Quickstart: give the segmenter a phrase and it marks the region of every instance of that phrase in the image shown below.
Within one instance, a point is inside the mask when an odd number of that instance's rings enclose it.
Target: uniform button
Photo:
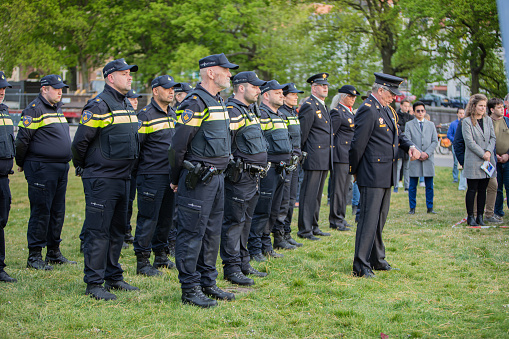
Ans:
[[[394,143],[393,145],[393,149],[395,147]]]
[[[345,143],[348,144],[348,141]]]
[[[378,159],[378,163],[380,160],[381,159]]]
[[[321,148],[321,146],[318,147]]]
[[[386,130],[389,131],[389,129]]]

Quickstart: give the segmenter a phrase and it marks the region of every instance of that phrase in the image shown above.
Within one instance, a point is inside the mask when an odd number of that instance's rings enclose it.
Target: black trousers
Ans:
[[[123,271],[118,261],[119,260],[124,238],[127,215],[127,210],[130,188],[130,179],[94,178],[82,178],[86,204],[86,214],[82,232],[84,236],[84,282],[88,284],[101,284],[106,280],[118,281],[123,279]]]
[[[247,243],[251,226],[254,211],[259,198],[258,183],[259,185],[259,176],[243,172],[238,182],[232,182],[226,178],[225,185],[224,215],[221,233],[220,254],[224,268],[224,276],[237,272],[248,269],[250,258],[247,248]]]
[[[348,196],[351,177],[349,174],[349,164],[341,163],[333,163],[333,170],[331,173],[331,182],[330,180],[331,190],[329,222],[332,227],[338,227],[345,226],[346,220],[345,221],[346,207],[348,204]]]
[[[30,218],[28,224],[27,237],[29,249],[42,248],[47,246],[49,248],[58,248],[61,241],[61,233],[64,222],[65,212],[65,199],[68,177],[69,163],[50,163],[34,161],[26,161],[23,168],[28,185],[28,195],[30,202]]]
[[[325,182],[328,172],[327,170],[321,171],[316,171],[304,170],[304,178],[301,187],[299,202],[299,209],[298,224],[299,230],[298,235],[305,237],[312,235],[314,231],[319,228],[319,224],[318,224],[321,200]]]
[[[185,180],[188,170],[181,170],[176,201],[178,206],[177,211],[177,221],[176,256],[176,266],[179,272],[179,280],[183,289],[199,286],[207,287],[215,285],[217,276],[216,263],[219,248],[224,206],[224,174],[214,175],[208,183],[199,182],[193,191],[186,187]]]
[[[288,173],[286,178],[288,182],[288,186],[285,182],[285,187],[283,195],[289,197],[288,210],[284,222],[284,234],[291,234],[291,224],[294,212],[295,204],[297,200],[299,181],[299,173],[298,169],[294,171],[289,173]]]
[[[477,215],[483,215],[485,207],[486,199],[486,193],[487,187],[489,183],[489,177],[484,179],[467,179],[467,190],[465,198],[467,213],[469,215],[474,215],[474,201],[477,193]]]
[[[11,195],[9,185],[9,180],[7,176],[1,176],[0,179],[0,272],[2,272],[5,266],[5,240],[4,229],[7,223],[10,209],[11,201]]]
[[[391,188],[376,188],[360,186],[360,215],[356,233],[355,246],[355,252],[353,264],[353,272],[360,273],[362,269],[372,269],[382,267],[388,264],[385,260],[385,248],[382,239],[382,233],[387,217],[390,205]]]
[[[130,232],[132,229],[131,220],[133,212],[133,204],[136,197],[137,176],[136,172],[131,174],[131,179],[129,197],[128,203],[127,216],[126,233]]]
[[[267,176],[260,180],[260,196],[253,215],[251,228],[248,241],[248,249],[251,256],[272,250],[273,249],[270,234],[276,218],[278,214],[282,199],[285,179],[285,175],[277,174],[274,166],[267,171]]]
[[[133,245],[135,252],[155,252],[164,250],[167,244],[169,234],[173,221],[174,203],[175,205],[174,193],[170,188],[170,180],[168,175],[160,174],[142,174],[137,176],[138,204],[138,210],[135,237]]]

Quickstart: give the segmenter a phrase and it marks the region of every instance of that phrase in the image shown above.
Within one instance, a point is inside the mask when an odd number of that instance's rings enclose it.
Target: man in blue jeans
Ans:
[[[464,116],[465,112],[463,108],[458,108],[457,111],[457,119],[452,122],[451,123],[448,130],[447,134],[447,138],[451,141],[451,143],[454,141],[454,137],[456,133],[459,123]],[[453,177],[453,182],[456,183],[459,181],[458,173],[459,175],[458,166],[458,160],[456,156],[454,150],[453,153],[453,157],[454,161],[452,173]]]
[[[488,111],[492,119],[496,137],[497,176],[498,186],[493,219],[494,218],[498,219],[498,221],[492,220],[489,222],[501,222],[502,217],[505,214],[503,210],[504,201],[503,190],[505,185],[507,197],[509,190],[509,118],[504,116],[504,110],[503,101],[499,98],[493,98],[488,101]]]

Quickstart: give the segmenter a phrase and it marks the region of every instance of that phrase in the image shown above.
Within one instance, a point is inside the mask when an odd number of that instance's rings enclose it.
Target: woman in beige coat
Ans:
[[[485,225],[483,219],[486,197],[486,189],[488,185],[490,177],[481,167],[485,161],[490,161],[493,166],[496,166],[494,155],[495,143],[495,135],[491,118],[486,115],[486,111],[487,97],[481,94],[474,94],[470,99],[466,109],[466,116],[462,123],[462,130],[465,143],[465,147],[464,174],[467,180],[466,207],[468,216],[467,223],[472,226]],[[477,218],[474,220],[474,200],[477,193]]]

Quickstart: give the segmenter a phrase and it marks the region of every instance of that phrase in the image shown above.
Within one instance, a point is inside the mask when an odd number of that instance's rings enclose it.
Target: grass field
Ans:
[[[70,259],[78,261],[78,265],[56,267],[53,271],[36,271],[25,268],[27,256],[26,231],[29,212],[26,183],[22,174],[17,173],[11,177],[12,204],[9,222],[6,228],[7,272],[19,281],[15,284],[0,284],[0,338],[67,338],[86,337],[109,338],[160,338],[173,337],[206,338],[230,337],[279,338],[380,338],[382,332],[391,338],[440,337],[509,338],[509,229],[500,228],[482,229],[452,228],[465,215],[464,196],[451,181],[450,169],[438,167],[435,182],[435,215],[426,214],[423,188],[418,189],[416,215],[408,215],[408,196],[401,192],[392,196],[391,209],[384,233],[387,260],[401,271],[379,272],[375,279],[358,279],[351,275],[355,232],[336,232],[318,242],[304,241],[304,247],[284,252],[285,257],[252,266],[270,273],[267,278],[255,278],[256,284],[250,288],[237,288],[223,279],[221,265],[218,259],[218,287],[238,293],[235,302],[221,302],[219,307],[205,310],[181,304],[176,270],[165,270],[162,277],[137,276],[133,247],[123,251],[120,261],[125,271],[125,280],[140,288],[140,292],[116,292],[118,300],[110,302],[96,301],[84,295],[83,258],[80,254],[78,237],[84,217],[84,200],[81,181],[71,174],[67,197],[67,210],[61,245],[62,252]],[[328,230],[328,210],[324,198],[320,222],[324,231]]]

